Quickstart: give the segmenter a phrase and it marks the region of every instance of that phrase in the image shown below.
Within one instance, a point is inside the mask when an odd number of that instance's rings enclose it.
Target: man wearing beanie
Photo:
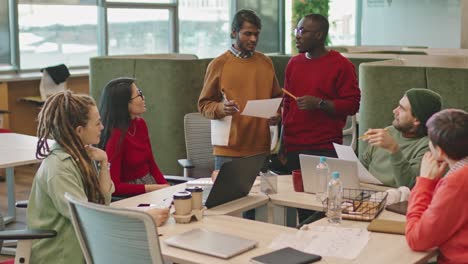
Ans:
[[[406,186],[410,188],[414,185],[416,177],[419,173],[421,161],[424,154],[429,150],[427,133],[426,122],[433,114],[441,110],[441,96],[433,91],[423,88],[412,88],[406,92],[399,102],[399,105],[393,110],[394,118],[392,126],[382,129],[369,129],[364,135],[364,140],[368,142],[369,146],[361,157],[361,162],[369,171],[373,175],[384,184],[393,187]]]

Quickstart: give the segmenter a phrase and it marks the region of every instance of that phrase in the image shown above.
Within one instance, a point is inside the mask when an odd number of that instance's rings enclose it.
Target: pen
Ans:
[[[288,91],[286,89],[282,88],[282,91],[289,96],[295,100],[297,100],[297,97],[292,94]]]
[[[224,92],[222,92],[223,97],[225,101],[229,101],[226,96]],[[231,106],[238,112],[240,112],[240,110],[234,105]]]
[[[367,138],[371,135],[367,135],[365,134],[363,135],[359,137],[358,136],[358,140],[368,139]],[[384,128],[384,131],[388,131],[388,128]]]

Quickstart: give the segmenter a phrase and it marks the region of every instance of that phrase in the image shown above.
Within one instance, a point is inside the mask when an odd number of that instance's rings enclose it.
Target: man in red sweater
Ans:
[[[284,88],[298,98],[294,100],[291,96],[284,95],[283,110],[283,145],[287,160],[286,166],[289,171],[299,169],[299,154],[307,154],[332,157],[337,157],[332,143],[342,144],[342,130],[345,125],[347,116],[355,114],[359,110],[360,92],[353,64],[339,53],[333,50],[326,50],[325,45],[329,27],[328,21],[324,16],[317,14],[309,14],[300,20],[295,30],[296,40],[296,46],[300,54],[291,58],[286,69]],[[299,217],[300,221],[305,219],[300,212]]]
[[[423,158],[420,171],[421,176],[417,178],[415,187],[411,191],[407,216],[406,235],[407,242],[413,250],[422,251],[437,247],[441,251],[437,262],[442,264],[453,263],[468,263],[468,137],[468,113],[461,110],[447,109],[433,115],[427,122],[430,152],[427,152]],[[448,165],[450,169],[446,176],[442,177]]]

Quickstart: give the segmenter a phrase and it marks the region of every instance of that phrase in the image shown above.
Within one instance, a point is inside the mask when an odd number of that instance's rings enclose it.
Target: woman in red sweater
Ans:
[[[155,162],[153,155],[147,127],[144,119],[139,116],[146,111],[145,99],[142,93],[135,84],[135,80],[131,78],[118,78],[109,82],[104,89],[101,96],[100,111],[104,129],[101,135],[100,147],[105,150],[108,156],[110,164],[110,174],[115,186],[114,196],[131,196],[153,191],[169,186],[163,175]]]
[[[421,176],[417,178],[416,184],[411,193],[407,215],[406,238],[409,245],[413,250],[423,251],[436,247],[441,251],[437,263],[468,263],[468,125],[468,113],[461,110],[450,109],[434,114],[427,122],[430,152],[427,152],[423,158],[420,171]],[[448,165],[450,169],[443,179],[442,177]]]

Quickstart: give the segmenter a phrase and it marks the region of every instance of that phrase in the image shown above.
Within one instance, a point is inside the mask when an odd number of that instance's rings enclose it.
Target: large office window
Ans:
[[[169,10],[165,9],[148,9],[108,8],[107,12],[108,22],[108,47],[109,55],[126,54],[168,53],[170,49],[170,45]]]
[[[356,0],[330,0],[329,13],[329,18],[330,27],[329,31],[330,45],[334,46],[341,45],[355,45],[356,41],[356,28],[355,24],[356,18]]]
[[[230,39],[229,35],[230,29],[230,0],[179,0],[179,49],[180,53],[196,54],[199,58],[215,57],[227,50],[230,44]]]
[[[10,40],[9,21],[8,4],[8,0],[0,0],[0,69],[11,64],[11,53]]]
[[[238,0],[237,5],[238,9],[243,9],[243,8],[255,10],[261,19],[262,21],[262,28],[259,43],[257,47],[258,50],[264,53],[276,53],[280,52],[280,28],[279,1],[265,0]]]
[[[59,2],[64,3],[71,2],[78,3],[69,5],[47,4],[41,3],[42,1],[19,1],[18,8],[19,44],[20,56],[20,64],[22,69],[41,68],[47,66],[63,63],[69,66],[87,66],[89,63],[89,58],[97,55],[97,7],[94,5],[80,5],[80,1],[44,1],[47,2]]]

